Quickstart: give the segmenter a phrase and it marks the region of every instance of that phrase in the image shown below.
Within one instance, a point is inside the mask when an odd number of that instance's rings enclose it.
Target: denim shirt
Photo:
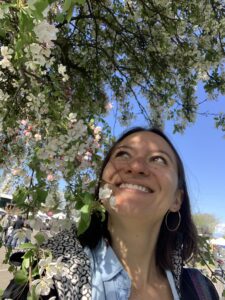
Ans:
[[[96,248],[91,250],[87,247],[84,249],[89,257],[91,263],[92,277],[92,300],[128,300],[130,295],[131,289],[131,281],[127,273],[124,269],[113,250],[110,246],[107,246],[106,242],[103,240],[99,242]],[[171,271],[166,270],[166,274],[171,288],[174,300],[179,300],[174,281]]]

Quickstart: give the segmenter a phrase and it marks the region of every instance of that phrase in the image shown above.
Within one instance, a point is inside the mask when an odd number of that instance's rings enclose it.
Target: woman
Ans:
[[[77,239],[73,229],[61,233],[48,242],[47,247],[51,249],[55,257],[63,256],[67,267],[67,274],[59,278],[54,278],[55,288],[51,294],[60,299],[92,299],[97,300],[112,299],[121,299],[182,300],[215,300],[220,298],[211,282],[196,270],[183,268],[183,262],[189,260],[196,251],[196,243],[197,233],[191,217],[189,197],[187,190],[183,165],[177,152],[167,137],[159,129],[144,129],[138,127],[127,132],[114,144],[104,161],[96,193],[101,199],[97,197],[97,201],[101,201],[106,210],[106,219],[102,223],[99,214],[93,214],[90,226],[84,234]]]

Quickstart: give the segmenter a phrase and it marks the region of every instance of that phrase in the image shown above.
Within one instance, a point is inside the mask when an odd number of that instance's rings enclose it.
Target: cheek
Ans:
[[[178,187],[178,179],[177,174],[174,170],[174,172],[162,172],[159,174],[158,175],[158,179],[159,177],[162,184],[167,191],[171,193],[175,193],[177,191]]]
[[[102,179],[113,183],[114,180],[115,182],[115,180],[119,175],[121,168],[121,166],[114,162],[110,161],[109,161],[104,169],[102,176]]]
[[[108,180],[112,175],[112,168],[108,162],[106,166],[107,167],[105,167],[102,175],[102,179]]]

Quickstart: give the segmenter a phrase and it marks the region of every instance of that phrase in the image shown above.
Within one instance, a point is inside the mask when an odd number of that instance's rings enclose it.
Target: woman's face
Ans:
[[[107,200],[102,201],[110,215],[125,215],[128,217],[145,217],[157,220],[161,220],[168,210],[174,211],[178,211],[181,205],[181,193],[178,189],[178,185],[177,164],[174,152],[164,139],[155,133],[143,131],[131,134],[122,140],[115,148],[103,172],[102,179],[111,184],[112,184],[113,194],[117,200],[114,208],[110,206]]]

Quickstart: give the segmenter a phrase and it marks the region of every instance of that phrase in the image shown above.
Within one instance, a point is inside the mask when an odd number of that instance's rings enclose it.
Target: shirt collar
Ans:
[[[93,252],[100,270],[102,276],[102,280],[105,281],[111,280],[113,278],[120,272],[124,269],[120,262],[110,245],[106,244],[105,240],[102,239],[94,250]]]

